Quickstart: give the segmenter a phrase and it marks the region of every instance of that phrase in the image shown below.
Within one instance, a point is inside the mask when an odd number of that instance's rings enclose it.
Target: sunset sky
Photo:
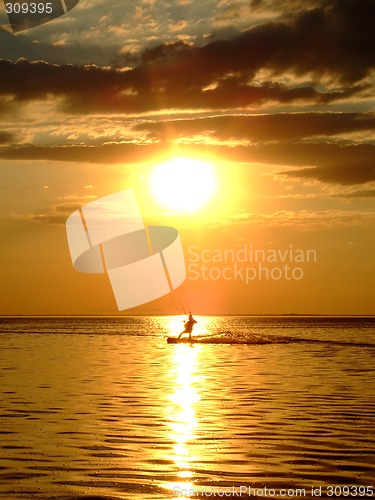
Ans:
[[[82,274],[73,269],[66,239],[65,220],[75,209],[97,198],[131,187],[135,191],[145,224],[165,224],[179,229],[188,271],[183,293],[177,292],[175,302],[197,314],[375,314],[374,288],[375,268],[375,39],[373,33],[375,6],[374,0],[290,0],[286,3],[273,0],[179,0],[173,1],[83,0],[63,17],[15,35],[11,32],[3,4],[0,10],[0,284],[0,314],[118,314],[108,279],[104,275]],[[156,165],[177,157],[211,163],[217,187],[205,204],[193,211],[171,207],[155,198],[150,181]],[[315,251],[315,261],[290,263],[303,271],[302,279],[267,279],[259,276],[246,283],[240,274],[228,280],[220,274],[225,266],[233,267],[235,263],[203,262],[227,250],[244,252],[251,249],[283,255],[286,250]],[[174,303],[168,296],[120,314],[153,314],[176,313]],[[216,269],[208,280],[196,275],[193,264]],[[279,261],[262,263],[269,270],[286,264]],[[180,178],[194,199],[195,186]],[[258,262],[236,262],[236,266],[257,267]]]

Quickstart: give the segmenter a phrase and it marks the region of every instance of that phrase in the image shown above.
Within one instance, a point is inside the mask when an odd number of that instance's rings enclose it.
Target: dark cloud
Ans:
[[[264,13],[269,15],[269,11],[286,14],[295,13],[300,11],[318,7],[322,5],[322,0],[288,0],[288,2],[280,2],[280,0],[251,0],[250,5],[251,9],[257,11],[263,11]]]
[[[15,63],[2,60],[0,64],[0,94],[14,96],[15,102],[19,104],[25,101],[56,96],[63,98],[64,110],[75,113],[110,112],[136,113],[162,109],[196,108],[203,109],[217,109],[242,107],[257,103],[270,102],[290,103],[295,101],[325,103],[349,97],[361,91],[363,87],[353,87],[345,91],[320,92],[311,87],[288,88],[279,84],[249,85],[239,76],[228,77],[217,83],[214,88],[205,89],[197,80],[189,86],[169,68],[164,68],[161,74],[155,75],[154,63],[148,64],[130,71],[123,71],[116,69],[105,69],[94,66],[79,67],[71,65],[50,65],[41,61],[31,63],[23,59]],[[174,71],[178,73],[177,65]]]
[[[373,20],[375,16],[375,2],[371,0],[333,0],[304,12],[300,12],[290,21],[270,22],[253,27],[230,40],[215,40],[202,47],[179,42],[160,45],[146,50],[141,54],[141,63],[132,70],[124,71],[93,66],[53,65],[40,62],[32,63],[22,60],[16,64],[3,60],[0,64],[0,95],[11,95],[18,101],[45,97],[49,95],[62,97],[67,110],[74,112],[124,112],[131,113],[162,109],[228,109],[272,101],[286,103],[297,101],[324,103],[353,95],[362,87],[352,89],[353,84],[368,76],[375,66],[375,38],[373,34]],[[296,86],[286,87],[271,81],[259,85],[252,80],[260,69],[267,69],[276,74],[292,72],[298,75],[314,75],[318,79],[325,75],[340,86],[339,90],[322,92],[312,86]]]
[[[157,82],[166,85],[172,79],[177,86],[187,91],[191,88],[200,88],[213,83],[224,88],[227,83],[235,80],[239,86],[245,87],[249,80],[261,69],[267,68],[277,74],[287,71],[292,71],[299,75],[315,74],[318,78],[325,74],[342,83],[353,83],[359,81],[369,74],[375,67],[375,39],[373,35],[373,20],[375,16],[375,2],[371,0],[331,0],[316,8],[300,13],[293,19],[287,22],[271,22],[259,25],[240,34],[231,40],[216,40],[203,47],[165,44],[144,52],[143,61],[149,65],[149,70]]]
[[[292,178],[313,179],[326,183],[346,185],[355,185],[375,181],[375,145],[369,144],[347,144],[320,142],[301,142],[283,141],[260,144],[252,146],[238,146],[234,148],[230,146],[225,146],[206,148],[216,154],[221,158],[250,163],[259,163],[275,165],[283,165],[294,168],[278,172],[277,174]],[[198,148],[204,151],[202,146]]]
[[[301,75],[311,72],[318,76],[325,75],[334,77],[343,82],[356,82],[368,75],[374,69],[375,41],[372,35],[372,21],[375,15],[375,3],[371,0],[307,0],[303,2],[299,0],[291,0],[285,3],[274,0],[266,0],[259,3],[263,8],[279,10],[283,14],[284,22],[275,22],[256,27],[253,33],[264,56],[262,64],[278,73],[288,68],[294,70],[296,74]]]
[[[13,142],[15,139],[15,135],[11,133],[4,131],[0,131],[0,144],[7,144]]]
[[[72,213],[82,207],[82,203],[65,203],[51,207],[50,209],[43,209],[36,213],[21,213],[13,214],[14,219],[21,221],[33,221],[46,224],[50,224],[65,225],[67,217]]]
[[[358,164],[355,168],[351,165],[339,165],[327,167],[328,168],[323,167],[305,168],[292,171],[283,172],[286,176],[293,177],[315,179],[327,183],[347,185],[352,185],[366,183],[375,180],[375,168],[374,163],[371,164],[366,161],[361,164]]]
[[[294,170],[289,170],[280,173],[289,177],[308,178],[315,179],[323,182],[340,184],[345,185],[352,185],[366,183],[375,180],[375,146],[370,144],[365,144],[343,145],[323,143],[313,144],[302,144],[294,144],[289,151],[285,151],[284,158],[290,160],[290,165],[302,165],[303,163],[315,166]],[[273,155],[283,154],[283,149],[289,149],[287,145],[279,144],[274,146]]]
[[[52,213],[40,214],[26,213],[13,215],[14,219],[20,221],[26,221],[24,222],[31,221],[46,224],[52,224],[61,225],[65,226],[67,215],[64,215],[51,212]]]
[[[0,158],[8,160],[44,160],[57,161],[80,162],[86,162],[104,164],[134,163],[147,161],[154,156],[162,156],[166,154],[166,148],[161,145],[155,144],[144,145],[128,144],[107,144],[99,146],[63,146],[41,147],[31,145],[8,148],[3,148],[0,152]]]
[[[335,0],[316,2],[312,0],[305,4],[292,0],[296,7],[294,16],[289,8],[278,20],[259,24],[228,39],[211,39],[204,47],[182,42],[165,43],[145,50],[139,55],[138,66],[128,70],[122,68],[49,64],[45,62],[20,60],[16,63],[5,60],[0,61],[0,102],[17,110],[30,100],[53,98],[67,111],[75,113],[137,113],[178,109],[211,110],[211,114],[259,104],[320,104],[372,94],[369,76],[375,67],[375,38],[373,34],[375,0]],[[158,144],[108,144],[90,147],[80,146],[59,147],[13,146],[0,148],[0,158],[10,159],[87,162],[107,164],[144,162],[167,154],[172,141],[189,136],[204,135],[223,141],[244,141],[242,146],[216,146],[200,144],[179,147],[181,151],[214,154],[226,160],[281,165],[282,175],[345,185],[355,185],[375,180],[375,145],[332,142],[323,142],[322,138],[375,129],[375,113],[287,113],[244,116],[236,115],[232,115],[145,123],[136,127],[147,133]],[[252,1],[252,8],[259,10],[278,7],[275,0]],[[293,81],[293,73],[309,84],[280,84],[284,72],[289,77],[283,81]],[[14,142],[14,137],[0,132],[0,143]],[[248,146],[245,141],[256,143]]]
[[[86,92],[92,98],[103,92],[118,91],[121,86],[121,78],[123,73],[115,70],[101,69],[95,66],[86,66],[82,67],[71,65],[51,65],[43,61],[29,62],[22,58],[16,63],[4,60],[0,60],[0,73],[2,77],[0,81],[0,94],[14,96],[15,100],[22,101],[44,98],[50,95],[64,96],[72,99],[84,96]]]
[[[260,0],[251,0],[250,3],[250,8],[255,9],[257,9],[263,6],[264,5],[264,1]]]
[[[290,177],[307,178],[315,179],[325,182],[346,185],[352,185],[375,181],[375,146],[370,144],[342,144],[319,142],[315,143],[283,141],[267,143],[254,146],[216,146],[200,145],[179,146],[177,154],[186,155],[195,154],[199,156],[212,155],[224,160],[249,163],[259,163],[292,167],[298,168],[280,171],[279,175]],[[153,159],[162,160],[170,154],[177,155],[176,148],[165,143],[140,145],[130,144],[108,144],[100,146],[40,147],[32,146],[5,148],[0,152],[0,158],[10,160],[43,160],[85,162],[108,164],[133,163],[149,161]]]
[[[367,190],[361,190],[350,193],[342,194],[338,194],[337,197],[349,199],[358,198],[375,198],[375,189],[371,189]]]
[[[179,66],[178,78],[185,82],[187,87],[197,78],[202,85],[213,82],[229,73],[238,72],[246,79],[251,78],[259,69],[267,68],[278,74],[288,71],[293,71],[299,75],[314,74],[318,76],[327,75],[344,83],[361,81],[375,67],[375,40],[373,36],[373,20],[375,16],[375,2],[371,0],[332,0],[322,2],[320,6],[298,14],[295,18],[282,22],[271,22],[258,25],[230,40],[216,40],[201,48],[191,47],[179,48]],[[144,53],[144,61],[153,62],[157,71],[161,71],[163,62],[165,72],[175,62],[174,47],[163,45]]]
[[[223,140],[235,139],[240,140],[265,141],[299,139],[317,136],[328,136],[366,130],[375,130],[375,113],[309,113],[284,113],[260,115],[227,115],[188,119],[168,120],[161,122],[144,122],[137,125],[136,129],[148,132],[149,136],[155,139],[174,139],[197,135],[206,135],[212,138]]]

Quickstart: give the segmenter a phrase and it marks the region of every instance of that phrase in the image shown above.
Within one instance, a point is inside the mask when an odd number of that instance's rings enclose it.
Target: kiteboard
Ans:
[[[173,344],[182,343],[189,343],[189,344],[193,343],[198,342],[198,340],[193,338],[190,339],[186,337],[184,338],[172,337],[168,337],[167,339],[167,343]]]

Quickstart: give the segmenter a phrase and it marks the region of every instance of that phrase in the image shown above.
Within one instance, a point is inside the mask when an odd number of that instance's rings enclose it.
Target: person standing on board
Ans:
[[[181,337],[184,333],[188,333],[189,335],[189,341],[191,338],[191,336],[194,325],[194,324],[198,322],[194,319],[190,311],[189,313],[188,320],[184,321],[184,325],[185,327],[183,331],[179,334],[178,338],[182,338]]]

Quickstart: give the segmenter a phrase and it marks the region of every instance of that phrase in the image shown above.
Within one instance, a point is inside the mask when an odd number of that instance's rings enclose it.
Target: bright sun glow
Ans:
[[[214,168],[210,163],[186,158],[179,157],[157,166],[154,171],[151,177],[151,187],[153,194],[158,201],[163,205],[176,210],[187,212],[191,212],[198,209],[208,202],[216,190],[217,184]]]

